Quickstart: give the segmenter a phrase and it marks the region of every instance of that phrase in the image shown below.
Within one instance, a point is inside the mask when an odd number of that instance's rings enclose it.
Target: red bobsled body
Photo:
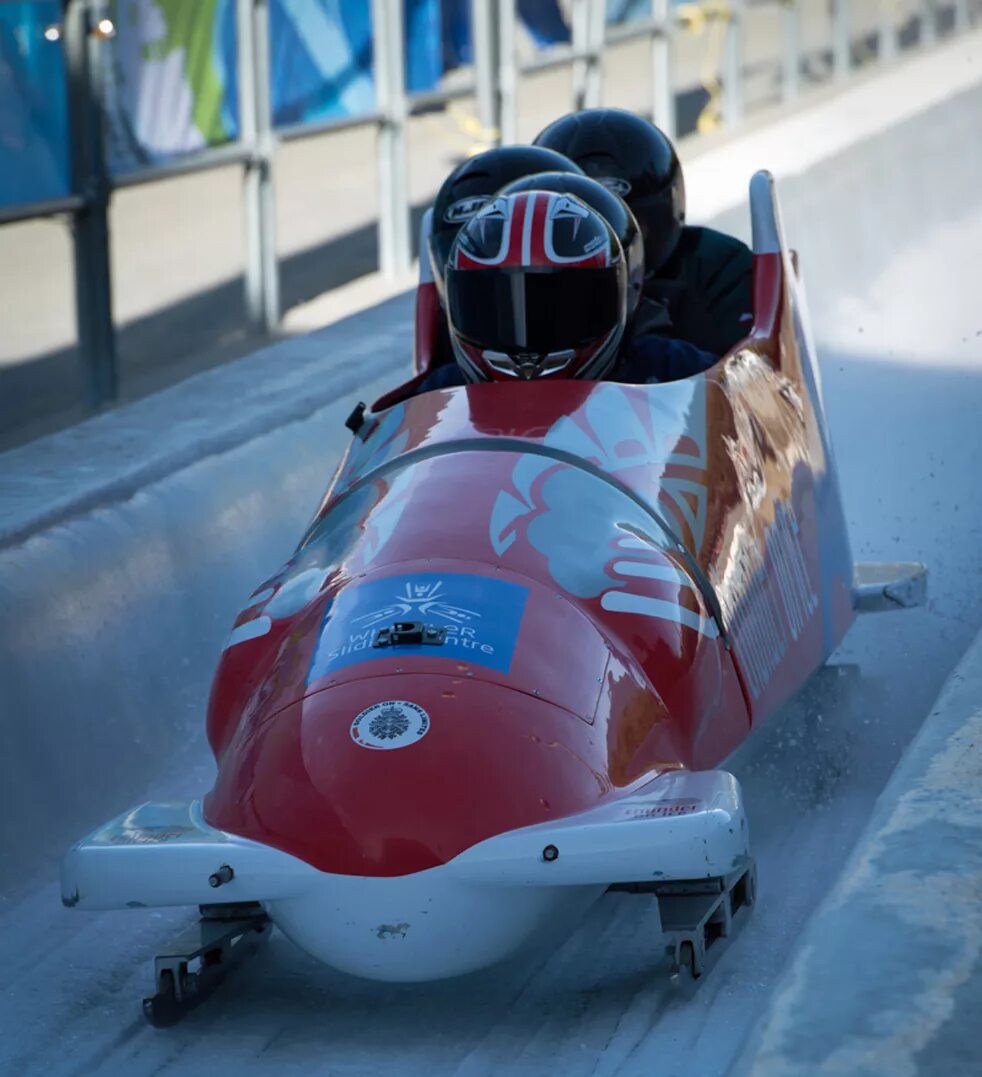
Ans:
[[[218,673],[209,714],[209,735],[220,764],[219,781],[204,805],[208,823],[291,853],[325,871],[387,877],[434,867],[493,834],[585,810],[631,792],[665,770],[711,768],[719,763],[821,665],[851,623],[851,563],[811,354],[807,350],[795,274],[788,254],[777,249],[756,254],[756,328],[745,344],[704,376],[652,387],[572,382],[485,385],[427,393],[380,410],[362,429],[296,555],[242,613]],[[413,702],[429,717],[425,736],[401,751],[369,751],[351,732],[358,714],[387,700]],[[398,622],[416,622],[446,631],[442,645],[375,646],[379,631]]]
[[[753,902],[752,860],[738,782],[716,767],[822,665],[853,621],[853,568],[797,272],[783,244],[770,177],[759,173],[751,187],[755,259],[754,325],[746,340],[704,376],[653,386],[568,381],[481,385],[412,395],[413,382],[378,403],[361,426],[311,526],[286,566],[253,593],[226,643],[209,704],[208,735],[219,767],[215,787],[201,803],[144,805],[114,820],[72,849],[62,866],[65,901],[90,908],[177,904],[259,908],[315,957],[353,972],[384,979],[427,979],[482,967],[525,943],[564,909],[585,907],[611,886],[690,899],[693,921],[663,922],[680,964],[690,946],[694,971],[709,940],[726,933],[733,908]]]

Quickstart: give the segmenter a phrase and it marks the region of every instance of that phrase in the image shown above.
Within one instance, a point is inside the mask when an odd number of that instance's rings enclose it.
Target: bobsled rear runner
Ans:
[[[658,899],[675,970],[700,975],[709,945],[728,933],[734,913],[754,900],[755,874],[739,784],[719,764],[821,667],[851,625],[857,600],[874,609],[876,596],[916,596],[917,568],[864,576],[857,590],[800,281],[782,236],[771,178],[760,172],[750,185],[755,259],[753,328],[746,340],[704,375],[653,387],[577,381],[479,385],[383,399],[365,417],[314,519],[288,564],[253,593],[234,624],[216,674],[206,721],[219,775],[201,802],[142,805],[107,824],[72,848],[63,865],[63,900],[81,909],[201,905],[213,939],[158,961],[157,1017],[192,1000],[240,939],[266,934],[269,919],[312,956],[347,971],[382,980],[426,980],[485,967],[531,942],[560,913],[584,909],[611,888]]]

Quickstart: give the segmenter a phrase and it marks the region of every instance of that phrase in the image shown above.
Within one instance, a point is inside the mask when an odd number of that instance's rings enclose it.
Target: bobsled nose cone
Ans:
[[[402,876],[443,864],[473,844],[501,832],[593,807],[610,789],[603,770],[601,737],[590,722],[556,705],[523,692],[470,677],[421,673],[356,680],[315,693],[259,726],[242,751],[225,758],[216,786],[204,808],[212,825],[284,850],[327,872],[365,876]]]

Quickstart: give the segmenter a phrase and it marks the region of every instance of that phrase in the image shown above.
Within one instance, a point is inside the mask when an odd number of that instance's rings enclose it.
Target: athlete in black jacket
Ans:
[[[590,109],[568,115],[554,122],[537,137],[535,144],[562,153],[590,175],[621,195],[635,213],[645,237],[646,278],[643,293],[657,305],[659,322],[651,331],[678,338],[720,358],[748,334],[752,324],[752,252],[741,241],[712,229],[686,226],[684,178],[672,143],[657,127],[633,113],[615,109]],[[635,327],[635,335],[646,331],[643,321]]]

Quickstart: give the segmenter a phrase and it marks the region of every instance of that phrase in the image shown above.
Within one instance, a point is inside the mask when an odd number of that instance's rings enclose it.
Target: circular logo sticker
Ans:
[[[414,703],[406,701],[388,701],[371,706],[363,711],[354,719],[350,730],[352,739],[364,748],[384,750],[401,748],[417,742],[428,732],[430,720],[426,711]]]
[[[612,176],[606,176],[604,177],[596,177],[597,181],[606,188],[621,197],[626,198],[632,190],[632,186],[629,181],[620,177]]]
[[[460,199],[451,204],[444,213],[444,221],[452,224],[467,221],[477,213],[491,200],[491,196],[485,195],[479,195]]]

